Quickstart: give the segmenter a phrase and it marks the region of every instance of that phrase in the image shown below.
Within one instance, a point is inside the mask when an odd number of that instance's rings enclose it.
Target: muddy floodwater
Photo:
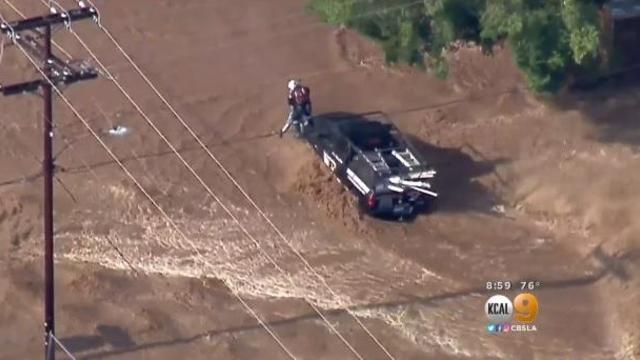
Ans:
[[[193,1],[178,5],[168,1],[99,2],[103,23],[210,151],[204,151],[105,35],[89,22],[75,29],[165,137],[161,138],[111,82],[104,78],[71,86],[64,93],[144,190],[139,189],[61,101],[56,102],[55,150],[59,169],[55,190],[56,328],[58,339],[79,359],[380,359],[639,359],[638,264],[640,258],[638,189],[640,87],[632,83],[608,86],[586,93],[564,95],[552,104],[528,93],[507,49],[497,49],[491,58],[468,46],[450,53],[451,73],[445,82],[416,69],[385,66],[377,46],[350,31],[338,31],[305,13],[303,1],[292,0]],[[286,118],[286,84],[290,77],[301,78],[312,90],[315,113],[384,111],[438,171],[435,186],[440,195],[436,209],[402,224],[362,217],[351,194],[345,191],[306,145],[292,136],[274,136]],[[1,99],[0,146],[0,359],[29,359],[41,356],[43,283],[40,149],[40,97],[24,96]],[[521,281],[531,281],[539,307],[534,331],[489,332],[485,304],[492,295],[503,294],[512,300],[521,292]],[[0,66],[1,82],[24,81],[35,73],[21,53],[8,46]],[[64,49],[79,57],[88,56],[71,34],[60,30],[54,37]],[[43,13],[47,9],[36,2],[14,2],[22,13]],[[487,283],[511,282],[510,291],[487,290]],[[201,179],[196,178],[164,141],[169,141]],[[3,16],[20,17],[3,3]],[[108,129],[127,129],[111,137]],[[206,16],[207,25],[192,20]]]

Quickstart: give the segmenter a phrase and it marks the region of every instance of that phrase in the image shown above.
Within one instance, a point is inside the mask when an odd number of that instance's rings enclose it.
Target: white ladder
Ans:
[[[376,172],[389,171],[390,169],[387,163],[380,152],[376,150],[375,152],[375,156],[372,156],[374,155],[370,153],[370,155],[364,154],[365,157],[372,166]]]
[[[416,158],[411,152],[409,149],[405,149],[404,151],[400,152],[396,150],[392,150],[392,155],[402,162],[406,167],[410,168],[415,167],[420,165],[420,164]]]

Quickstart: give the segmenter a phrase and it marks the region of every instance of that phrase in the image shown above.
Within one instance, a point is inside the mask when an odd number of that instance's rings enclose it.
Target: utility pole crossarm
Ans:
[[[75,72],[68,74],[59,76],[55,76],[51,78],[52,82],[58,86],[61,85],[67,85],[86,80],[94,79],[98,77],[98,72],[92,69],[88,69],[90,70],[86,70]]]
[[[69,22],[86,19],[91,19],[98,20],[98,13],[96,9],[92,7],[86,7],[70,10],[64,13],[53,13],[48,15],[35,17],[27,19],[9,22],[0,24],[0,32],[7,34],[11,34],[12,30],[15,32],[40,28],[60,24],[68,24]]]
[[[37,91],[42,85],[42,80],[37,80],[16,84],[6,86],[0,85],[0,92],[5,96],[9,96],[16,95],[33,92]]]
[[[43,59],[50,70],[49,78],[55,85],[69,85],[80,81],[98,78],[98,72],[92,68],[77,69],[50,53],[45,54],[45,49],[38,41],[38,37],[45,36],[38,31],[41,28],[49,28],[53,25],[60,24],[69,24],[73,21],[88,19],[98,20],[98,12],[93,6],[86,7],[60,12],[53,12],[48,15],[10,22],[0,22],[0,32],[11,37],[33,56]],[[5,96],[9,96],[35,92],[48,84],[46,78],[17,84],[5,85],[0,84],[0,92]],[[33,35],[19,33],[27,30],[35,32],[39,36],[35,37]]]
[[[22,94],[35,92],[41,88],[46,82],[46,80],[35,80],[32,81],[4,86],[0,84],[0,92],[5,96],[20,95]],[[98,72],[92,69],[55,76],[50,77],[52,82],[58,86],[64,85],[68,85],[85,80],[94,79],[98,77]]]

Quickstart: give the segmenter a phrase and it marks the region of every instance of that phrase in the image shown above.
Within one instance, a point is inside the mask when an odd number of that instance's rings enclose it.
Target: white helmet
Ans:
[[[290,80],[288,83],[288,89],[291,91],[296,87],[300,84],[299,83],[297,80]]]

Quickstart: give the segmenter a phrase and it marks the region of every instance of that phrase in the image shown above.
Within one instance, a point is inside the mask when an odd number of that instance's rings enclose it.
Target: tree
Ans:
[[[476,41],[479,39],[480,29],[480,16],[485,4],[485,0],[436,0],[425,2],[425,10],[431,21],[432,35],[433,37],[432,41],[439,44],[448,44],[457,40]]]
[[[590,67],[598,56],[600,32],[598,20],[598,0],[427,0],[420,2],[405,0],[312,0],[311,8],[320,13],[326,21],[351,27],[376,40],[382,45],[388,63],[405,62],[415,65],[425,65],[425,54],[427,65],[443,75],[446,71],[446,63],[442,55],[447,46],[455,41],[476,41],[489,48],[497,42],[505,42],[511,47],[516,63],[524,73],[531,88],[536,91],[554,91],[560,88],[569,74]]]
[[[569,42],[573,56],[573,60],[576,64],[583,65],[597,56],[599,48],[599,44],[600,30],[597,3],[577,0],[563,0],[562,15],[564,23],[569,33]]]
[[[481,20],[481,36],[485,42],[494,42],[505,39],[511,47],[517,64],[524,73],[531,88],[536,91],[554,91],[560,88],[571,71],[586,65],[597,57],[599,44],[599,32],[597,12],[597,6],[593,1],[579,0],[550,0],[546,1],[524,0],[494,0],[488,2]]]
[[[346,25],[347,21],[353,16],[354,7],[356,0],[315,0],[310,3],[309,8],[320,15],[324,21],[334,25]]]
[[[488,2],[481,20],[481,36],[485,42],[491,43],[505,39],[511,47],[516,63],[524,73],[530,87],[536,91],[554,91],[562,85],[570,57],[570,50],[566,33],[566,29],[563,24],[561,15],[553,4],[554,0],[543,2],[523,0],[496,0]]]

